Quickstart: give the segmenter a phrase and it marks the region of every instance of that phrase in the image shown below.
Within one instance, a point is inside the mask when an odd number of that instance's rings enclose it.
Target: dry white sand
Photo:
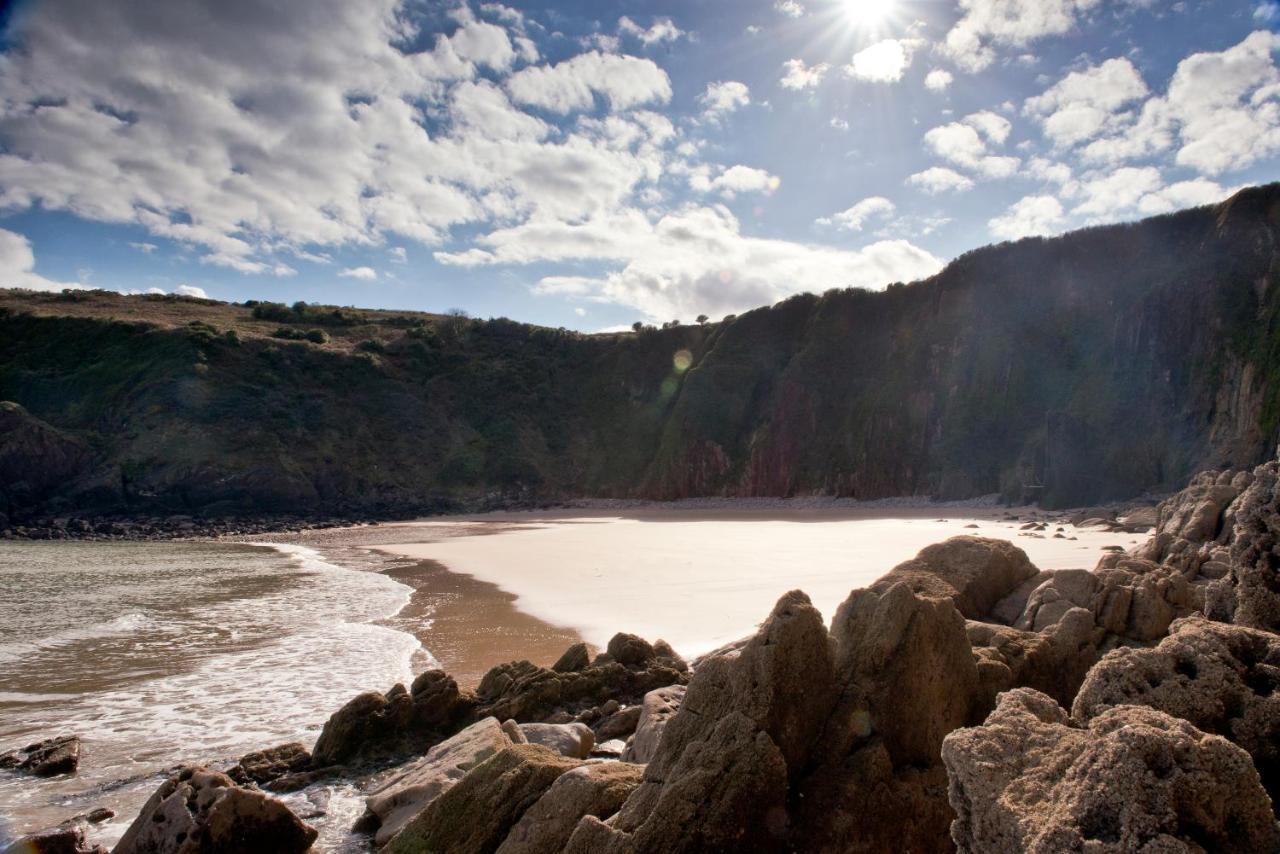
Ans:
[[[972,515],[938,519],[939,508],[897,509],[861,512],[629,511],[622,517],[573,510],[564,514],[508,514],[466,521],[457,519],[411,523],[414,542],[377,546],[388,553],[438,561],[449,569],[496,585],[516,596],[516,607],[547,622],[576,630],[589,642],[602,647],[615,632],[628,631],[650,639],[664,638],[685,656],[697,655],[751,633],[784,592],[803,589],[828,619],[853,588],[864,587],[926,546],[962,534],[1008,539],[1023,549],[1040,569],[1093,568],[1106,545],[1129,547],[1146,536],[1079,530],[1066,524],[1066,539],[1052,539],[1056,522],[1039,539],[1021,535],[1020,522],[1000,521],[991,510],[949,510]],[[436,528],[441,540],[422,543]]]

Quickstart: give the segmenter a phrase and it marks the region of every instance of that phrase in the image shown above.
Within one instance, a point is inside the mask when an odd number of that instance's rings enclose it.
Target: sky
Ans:
[[[261,299],[470,313],[590,331],[740,312],[799,292],[853,286],[875,289],[932,275],[958,254],[986,244],[1142,217],[1218,201],[1242,186],[1280,180],[1280,3],[1269,0],[543,0],[524,3],[424,0],[21,0],[0,8],[0,286],[178,292],[229,300]]]

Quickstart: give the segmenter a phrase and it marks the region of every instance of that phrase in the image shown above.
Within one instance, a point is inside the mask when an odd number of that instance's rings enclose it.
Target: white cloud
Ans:
[[[1274,54],[1280,47],[1280,35],[1259,30],[1225,51],[1197,53],[1182,59],[1171,79],[1165,95],[1148,98],[1136,112],[1110,118],[1103,133],[1080,151],[1085,160],[1109,165],[1173,151],[1176,164],[1212,176],[1242,169],[1280,151],[1280,72],[1275,65]]]
[[[799,18],[805,14],[805,7],[796,0],[775,0],[774,6],[775,10],[788,17],[795,18]]]
[[[772,192],[781,184],[777,177],[764,170],[742,165],[734,165],[710,182],[710,188],[715,190],[725,197],[731,199],[740,193],[757,192]]]
[[[4,229],[0,229],[0,287],[47,291],[58,291],[68,288],[77,288],[76,284],[64,283],[48,279],[35,273],[35,256],[29,240],[23,235]]]
[[[896,205],[887,198],[877,196],[864,199],[843,211],[816,221],[819,225],[833,225],[841,230],[856,231],[862,231],[867,222],[872,219],[882,218],[896,212]]]
[[[834,117],[830,119],[829,125],[834,129],[841,131],[848,131],[850,126],[847,121],[838,117]]]
[[[867,81],[889,83],[899,81],[910,64],[915,45],[914,41],[886,39],[876,43],[854,54],[850,64],[845,67],[846,76]]]
[[[1161,189],[1163,181],[1159,170],[1153,167],[1124,167],[1103,176],[1081,183],[1083,201],[1072,211],[1075,215],[1088,217],[1094,222],[1105,222],[1134,209],[1142,198]]]
[[[646,46],[659,43],[675,41],[686,34],[668,17],[657,18],[649,28],[643,28],[628,17],[624,16],[619,20],[618,27],[619,33],[630,35],[638,39]]]
[[[925,80],[925,85],[928,90],[935,92],[942,92],[949,88],[954,79],[953,75],[948,71],[941,69],[934,69],[927,74]]]
[[[584,317],[588,314],[587,310],[581,307],[574,307],[574,313],[579,317]]]
[[[174,288],[173,293],[177,295],[197,298],[202,299],[210,299],[205,290],[199,287],[185,284],[181,284]]]
[[[359,266],[345,269],[338,273],[340,277],[357,279],[365,281],[372,281],[377,279],[377,272],[372,268],[368,266]]]
[[[553,66],[539,66],[526,68],[512,75],[507,82],[507,88],[516,103],[536,107],[563,114],[593,108],[596,93],[606,98],[614,110],[624,110],[648,103],[665,103],[671,99],[671,84],[666,73],[649,59],[593,51],[573,57]]]
[[[709,84],[704,92],[699,98],[699,102],[704,108],[704,116],[712,120],[717,120],[749,104],[750,100],[749,88],[743,83],[736,81],[718,81]]]
[[[1046,36],[1059,35],[1070,32],[1081,16],[1101,4],[1102,0],[958,0],[962,16],[948,33],[941,47],[943,53],[949,57],[964,71],[975,72],[985,69],[996,59],[993,45],[1021,47]]]
[[[954,192],[966,192],[975,186],[971,179],[953,170],[943,167],[933,167],[909,176],[906,183],[911,186],[918,188],[931,195],[938,195],[949,191]]]
[[[1201,178],[1176,183],[1144,196],[1138,200],[1137,209],[1144,216],[1156,215],[1182,209],[1217,203],[1234,193],[1235,189],[1225,189],[1215,182]]]
[[[1069,74],[1041,95],[1028,99],[1024,106],[1024,113],[1040,118],[1046,136],[1058,147],[1069,147],[1093,138],[1121,119],[1121,109],[1147,95],[1148,89],[1141,75],[1128,59],[1110,59],[1099,65]]]
[[[405,247],[401,246],[397,246],[389,249],[389,254],[393,262],[400,264],[407,263],[407,251]]]
[[[997,238],[1005,240],[1017,240],[1025,237],[1049,235],[1056,233],[1060,228],[1064,220],[1064,211],[1062,205],[1055,197],[1047,195],[1025,197],[1013,205],[1005,214],[990,221],[989,226],[992,234]]]
[[[145,254],[152,254],[159,248],[156,244],[147,242],[130,242],[129,246]]]
[[[1019,158],[990,153],[989,145],[1002,145],[1007,139],[1012,126],[1006,119],[993,113],[984,111],[967,116],[961,121],[933,128],[925,134],[924,143],[929,150],[952,163],[975,172],[986,178],[1007,178],[1014,174],[1020,165]]]
[[[784,64],[784,74],[780,81],[782,87],[794,90],[801,90],[809,88],[814,88],[819,85],[830,68],[828,63],[819,63],[809,67],[802,59],[789,59]]]

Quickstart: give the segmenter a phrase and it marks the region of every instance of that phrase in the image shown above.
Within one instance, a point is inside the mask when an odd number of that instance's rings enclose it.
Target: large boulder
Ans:
[[[36,776],[47,777],[75,773],[79,765],[81,753],[81,739],[75,735],[65,735],[44,740],[7,753],[0,757],[0,768],[16,770],[30,773]]]
[[[1280,844],[1280,828],[1274,820],[1268,798],[1247,753],[1223,738],[1204,733],[1187,722],[1146,707],[1118,706],[1101,713],[1083,730],[1072,725],[1065,711],[1048,696],[1024,687],[1004,694],[983,726],[959,730],[946,737],[942,754],[950,777],[950,799],[957,815],[951,833],[960,852],[1048,854],[1061,851],[1126,852],[1277,851]]]
[[[756,635],[743,646],[706,659],[697,667],[678,712],[669,720],[640,786],[609,824],[585,817],[571,839],[568,851],[617,852],[632,851],[699,852],[739,851],[749,843],[758,852],[782,848],[788,828],[786,800],[791,777],[807,767],[835,700],[834,654],[821,616],[803,593],[793,592],[782,597]]]
[[[882,594],[897,583],[904,583],[920,597],[951,599],[963,616],[970,619],[985,619],[1000,601],[1038,573],[1023,551],[1008,541],[967,536],[959,536],[925,548],[914,558],[897,566],[871,586],[872,590]]]
[[[266,785],[284,776],[304,773],[312,768],[312,756],[301,743],[293,742],[264,750],[251,752],[241,757],[237,763],[225,773],[238,784]]]
[[[72,820],[51,829],[41,831],[23,837],[9,844],[0,841],[0,854],[108,854],[105,847],[88,842],[86,836],[86,826],[82,821]]]
[[[586,760],[595,744],[595,735],[592,729],[583,723],[574,722],[563,724],[531,723],[518,725],[526,743],[539,744],[567,757]]]
[[[484,718],[434,747],[424,756],[400,768],[398,773],[382,785],[365,800],[370,814],[376,818],[375,844],[382,846],[435,799],[452,787],[472,769],[491,756],[512,745],[512,741],[496,719]]]
[[[279,854],[297,854],[309,850],[318,832],[302,822],[281,802],[263,793],[239,787],[226,775],[200,768],[186,768],[164,782],[149,799],[113,850],[113,854],[212,854],[216,852],[269,851]]]
[[[1275,803],[1280,805],[1280,636],[1194,617],[1175,622],[1172,633],[1152,649],[1121,648],[1108,653],[1089,673],[1071,709],[1075,720],[1090,722],[1112,708],[1127,705],[1147,706],[1188,721],[1202,731],[1225,737],[1249,753]]]
[[[1213,618],[1272,632],[1280,632],[1280,559],[1277,555],[1280,544],[1280,463],[1272,461],[1255,469],[1248,479],[1248,485],[1229,509],[1230,535],[1226,541],[1229,551],[1229,572],[1223,577],[1212,582],[1206,596],[1206,612]]]
[[[385,694],[373,691],[360,694],[332,715],[326,723],[312,752],[312,764],[317,767],[347,763],[355,760],[379,758],[404,753],[418,753],[457,731],[469,719],[476,705],[474,697],[459,690],[455,681],[442,671],[434,670],[418,675],[409,690],[398,684]]]
[[[422,854],[427,851],[453,854],[492,854],[529,809],[534,806],[560,776],[582,764],[538,745],[525,744],[506,748],[483,762],[431,803],[390,840],[384,850],[390,854]]]
[[[561,854],[582,817],[607,818],[613,815],[641,782],[643,767],[618,761],[580,766],[561,775],[513,827],[497,850],[497,854]]]
[[[1083,608],[1072,608],[1053,624],[1040,632],[1025,631],[1006,626],[970,621],[966,622],[966,632],[973,650],[986,707],[993,708],[997,694],[1015,687],[1030,687],[1049,695],[1065,706],[1071,703],[1090,668],[1097,662],[1103,631],[1096,626],[1092,614]]]
[[[965,620],[950,599],[920,597],[904,583],[879,593],[873,590],[854,591],[831,621],[840,697],[822,734],[822,748],[814,765],[793,796],[792,845],[796,850],[877,852],[886,850],[943,851],[949,849],[948,830],[952,815],[946,796],[946,776],[939,757],[942,740],[951,730],[981,719],[987,701],[967,636]]]
[[[647,764],[656,753],[663,731],[670,720],[678,710],[688,688],[682,685],[674,685],[652,691],[645,695],[641,708],[640,716],[633,736],[623,756],[624,761]]]

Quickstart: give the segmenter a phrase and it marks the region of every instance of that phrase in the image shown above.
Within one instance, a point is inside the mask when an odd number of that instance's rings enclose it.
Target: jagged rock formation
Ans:
[[[254,306],[89,293],[40,295],[0,291],[0,399],[23,405],[32,420],[16,442],[0,438],[0,485],[48,475],[50,489],[7,490],[4,513],[19,518],[105,511],[161,511],[226,516],[271,512],[404,512],[583,496],[674,498],[704,495],[972,496],[990,493],[1069,507],[1180,486],[1197,468],[1257,465],[1274,446],[1280,421],[1276,268],[1278,186],[1247,189],[1221,205],[1048,239],[1032,239],[967,253],[930,280],[876,292],[849,290],[807,295],[705,326],[595,336],[489,321],[382,312],[275,307],[269,318]],[[271,334],[281,325],[302,330],[323,324],[329,343],[284,342]],[[680,350],[691,356],[687,372],[672,367]],[[63,475],[49,474],[53,459],[66,461]]]
[[[1221,737],[1205,734],[1187,722],[1143,706],[1115,706],[1097,716],[1083,729],[1072,726],[1066,712],[1049,697],[1029,689],[1006,692],[983,726],[955,731],[944,741],[943,756],[950,778],[950,800],[958,815],[951,831],[959,852],[1048,854],[1066,851],[1114,852],[1275,851],[1280,845],[1280,833],[1269,800],[1246,753]]]
[[[79,765],[81,753],[81,739],[75,735],[66,735],[44,740],[4,754],[0,756],[0,768],[21,771],[44,777],[75,773]]]
[[[300,854],[310,848],[318,832],[301,821],[283,803],[262,793],[239,787],[226,775],[200,768],[186,768],[164,782],[145,804],[137,817],[113,849],[111,854],[213,854],[232,851],[271,851],[280,854]]]
[[[559,854],[565,847],[580,820],[586,816],[601,818],[613,816],[642,781],[643,769],[638,765],[616,762],[580,766],[561,775],[513,827],[495,854]]]

